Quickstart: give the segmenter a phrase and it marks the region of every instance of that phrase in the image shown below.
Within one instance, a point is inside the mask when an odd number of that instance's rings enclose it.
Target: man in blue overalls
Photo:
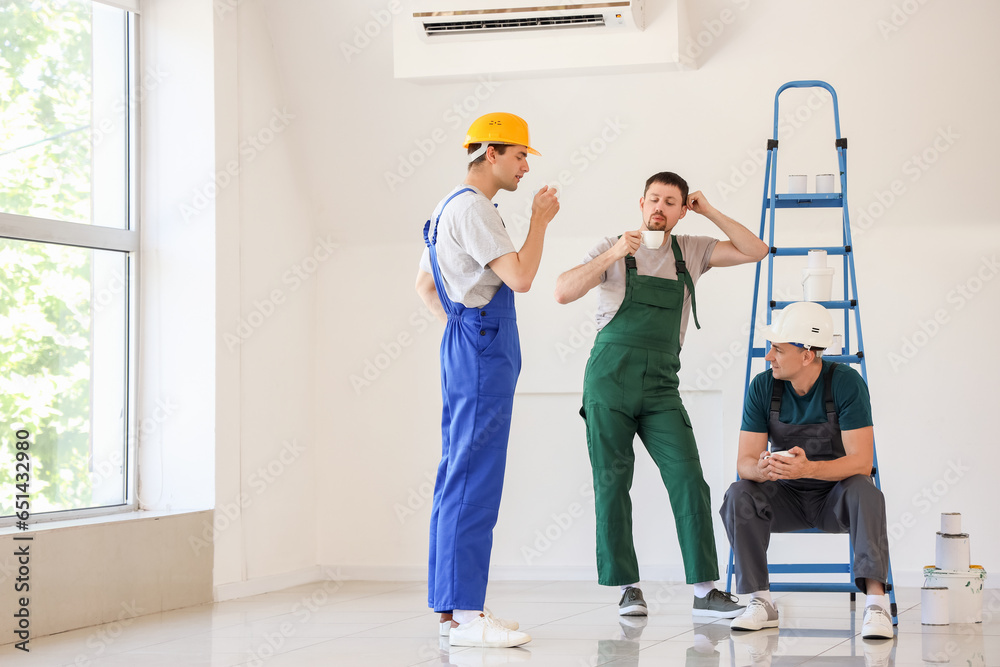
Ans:
[[[586,420],[588,445],[593,475],[597,531],[597,565],[600,585],[620,586],[619,614],[626,617],[647,615],[647,608],[639,584],[639,568],[633,543],[630,492],[634,465],[633,440],[637,433],[656,464],[668,492],[688,583],[694,584],[694,615],[731,618],[743,611],[734,598],[714,587],[718,572],[709,489],[704,479],[692,427],[679,395],[679,356],[690,311],[697,317],[694,287],[700,276],[711,267],[725,267],[758,261],[767,255],[767,246],[744,226],[715,209],[699,190],[689,195],[687,182],[673,172],[661,172],[649,178],[639,202],[643,220],[639,230],[608,238],[591,250],[584,263],[558,277],[555,297],[561,304],[574,301],[598,287],[597,336],[585,371],[582,414]],[[706,236],[677,236],[670,233],[689,210],[708,218],[729,238],[725,242]],[[661,245],[641,240],[651,232],[666,233]]]
[[[428,605],[440,614],[441,633],[455,646],[512,647],[531,641],[529,634],[518,631],[518,623],[493,617],[484,607],[493,533],[501,498],[514,392],[521,362],[513,292],[527,292],[538,270],[547,225],[560,208],[554,188],[542,187],[534,198],[528,235],[521,249],[516,251],[492,200],[499,190],[514,191],[528,170],[527,155],[539,155],[531,146],[526,122],[511,113],[490,113],[472,122],[465,140],[469,162],[467,178],[438,204],[424,230],[425,250],[415,286],[425,304],[445,323],[440,355],[443,409],[442,424],[442,455],[436,479],[431,518]]]
[[[720,511],[733,549],[737,592],[753,595],[744,613],[730,624],[733,629],[749,631],[778,627],[778,611],[771,598],[766,554],[771,534],[815,527],[825,532],[849,532],[854,551],[855,585],[867,595],[862,634],[865,639],[886,639],[894,636],[885,587],[888,575],[888,543],[884,497],[871,478],[874,453],[872,412],[867,386],[859,373],[846,365],[823,360],[821,352],[833,342],[833,321],[827,309],[818,303],[800,302],[787,305],[763,333],[772,346],[765,358],[772,367],[754,377],[746,396],[739,442],[737,469],[741,479],[730,486]]]

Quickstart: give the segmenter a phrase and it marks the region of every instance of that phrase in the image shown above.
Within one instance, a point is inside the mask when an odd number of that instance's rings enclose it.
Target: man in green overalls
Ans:
[[[621,586],[620,615],[645,616],[648,612],[639,585],[639,570],[633,543],[630,491],[634,465],[633,439],[637,433],[659,469],[669,495],[688,583],[694,585],[694,615],[732,619],[743,611],[736,598],[717,589],[718,561],[714,538],[709,488],[704,480],[692,427],[679,395],[679,357],[689,314],[692,309],[698,326],[694,287],[702,273],[713,267],[726,267],[762,260],[769,248],[749,230],[711,206],[700,191],[689,194],[686,180],[671,172],[660,172],[649,178],[639,202],[643,220],[639,230],[608,238],[592,249],[583,263],[559,276],[555,293],[558,303],[571,303],[598,286],[597,335],[585,372],[582,414],[586,421],[588,446],[593,472],[597,534],[597,563],[600,585]],[[689,209],[708,218],[727,236],[726,242],[703,236],[676,236],[671,233]],[[661,245],[657,245],[650,232],[665,232]]]

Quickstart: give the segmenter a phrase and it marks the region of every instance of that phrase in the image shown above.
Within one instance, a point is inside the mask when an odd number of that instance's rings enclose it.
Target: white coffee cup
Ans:
[[[771,452],[771,455],[776,455],[786,457],[794,457],[794,454],[784,450],[780,450],[782,451],[775,451]]]
[[[641,232],[642,236],[642,245],[649,249],[654,250],[659,248],[663,244],[665,232],[661,230],[644,230]]]

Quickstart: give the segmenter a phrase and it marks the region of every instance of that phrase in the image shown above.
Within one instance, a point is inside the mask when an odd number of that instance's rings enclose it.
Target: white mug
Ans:
[[[658,249],[663,244],[665,232],[661,230],[644,230],[641,232],[642,236],[642,244],[647,248],[653,250]]]

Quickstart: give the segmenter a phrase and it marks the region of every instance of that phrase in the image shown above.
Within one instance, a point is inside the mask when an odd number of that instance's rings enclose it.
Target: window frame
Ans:
[[[126,311],[124,345],[124,405],[125,411],[123,447],[123,502],[119,504],[50,511],[31,515],[29,525],[106,516],[139,510],[137,452],[139,441],[138,394],[139,340],[138,324],[140,307],[139,290],[141,235],[140,205],[141,183],[140,108],[142,99],[141,82],[139,6],[137,0],[90,0],[92,4],[108,5],[125,11],[125,40],[124,125],[126,133],[125,177],[125,229],[102,226],[94,222],[75,222],[0,212],[0,237],[21,241],[124,253],[125,266],[124,289]],[[15,525],[16,516],[0,517],[0,530]],[[92,285],[91,306],[93,311],[95,292]]]

